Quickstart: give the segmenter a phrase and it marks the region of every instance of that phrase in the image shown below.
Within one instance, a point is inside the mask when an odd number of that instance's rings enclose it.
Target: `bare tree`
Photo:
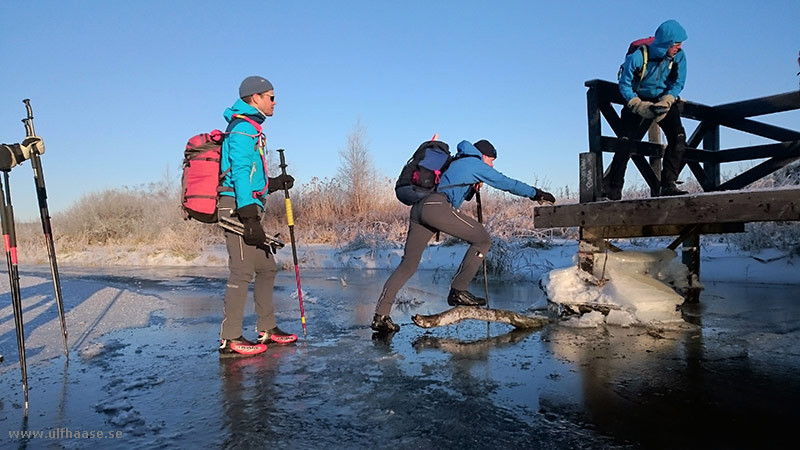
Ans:
[[[370,204],[375,194],[374,188],[376,173],[366,139],[366,129],[358,118],[347,140],[347,146],[339,151],[340,161],[337,177],[344,188],[347,197],[344,203],[350,206],[350,210],[354,213],[360,215],[370,210]]]

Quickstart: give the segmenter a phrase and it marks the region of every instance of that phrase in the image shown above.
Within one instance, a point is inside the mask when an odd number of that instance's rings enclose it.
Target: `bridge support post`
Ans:
[[[703,289],[700,283],[700,232],[694,231],[683,241],[681,250],[682,256],[682,263],[688,267],[688,286],[684,295],[685,303],[699,303],[700,294]]]
[[[602,253],[606,251],[607,247],[606,241],[601,239],[583,239],[583,231],[581,228],[581,239],[579,240],[578,255],[578,268],[583,271],[591,275],[594,275],[594,257],[596,253]]]

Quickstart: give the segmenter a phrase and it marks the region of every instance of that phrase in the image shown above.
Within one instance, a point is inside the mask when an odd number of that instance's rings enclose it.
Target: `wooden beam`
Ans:
[[[646,225],[642,226],[617,226],[595,227],[582,227],[582,237],[587,240],[610,239],[642,237],[671,236],[678,236],[686,229],[686,225]],[[724,224],[707,224],[697,225],[698,231],[702,234],[716,234],[739,233],[744,232],[744,223],[726,223]]]
[[[800,221],[800,189],[787,189],[712,193],[609,202],[600,202],[581,204],[542,206],[534,208],[534,228],[538,229],[560,227],[587,227],[673,225],[775,221]]]
[[[795,156],[784,158],[772,158],[738,175],[732,179],[720,185],[717,190],[732,190],[741,189],[762,178],[800,159],[800,157]]]
[[[613,153],[621,149],[628,144],[631,155],[640,155],[646,157],[662,157],[663,147],[659,144],[642,141],[628,141],[613,137],[602,136],[599,141],[603,152]],[[702,162],[713,161],[717,152],[708,150],[693,148],[687,146],[683,158],[684,161],[697,161]]]
[[[609,125],[617,137],[622,137],[623,133],[621,126],[621,120],[619,116],[616,112],[611,105],[611,103],[605,102],[606,103],[598,104],[598,108],[603,117]]]
[[[699,104],[694,104],[707,108],[713,109],[713,114],[724,116],[750,117],[800,109],[800,92],[792,91],[786,93],[736,102],[710,107]],[[594,79],[585,82],[585,86],[599,90],[599,95],[606,98],[613,103],[622,104],[623,98],[619,90],[618,84],[604,80]],[[699,120],[709,119],[713,117],[706,117]],[[686,104],[691,105],[691,101]]]
[[[744,161],[776,157],[784,158],[800,156],[800,140],[718,150],[693,148],[687,145],[684,155],[684,161],[694,161],[706,163],[722,163]],[[602,151],[612,153],[622,149],[626,145],[630,146],[631,155],[639,155],[647,157],[660,157],[663,150],[662,145],[649,142],[639,141],[625,141],[614,137],[602,136],[600,140]]]
[[[780,158],[786,158],[796,156],[800,156],[800,140],[777,143],[727,149],[715,151],[708,151],[704,153],[703,161],[720,163],[744,161],[758,159],[762,159],[775,157]]]
[[[786,93],[725,104],[714,107],[715,113],[723,115],[730,115],[742,117],[750,117],[771,114],[793,110],[800,109],[800,91],[794,91]]]
[[[597,79],[586,81],[585,84],[586,87],[597,89],[599,96],[613,103],[619,104],[623,104],[624,99],[619,91],[618,84],[603,80]]]
[[[652,196],[654,192],[658,192],[660,184],[659,180],[660,174],[657,175],[648,161],[642,155],[631,155],[631,159],[650,188]]]
[[[714,184],[708,177],[706,172],[702,166],[696,161],[691,161],[684,158],[687,165],[704,191],[707,192],[714,190],[716,186]]]
[[[706,133],[712,130],[715,125],[711,123],[706,121],[701,121],[695,129],[691,136],[688,138],[686,143],[687,147],[698,147],[705,137]]]
[[[745,118],[772,113],[800,109],[800,92],[790,92],[784,94],[722,105],[715,107],[683,100],[681,116],[702,122],[707,121],[748,133],[779,141],[789,141],[800,140],[800,132],[799,132]],[[611,103],[623,104],[624,100],[619,91],[618,84],[598,79],[585,81],[585,86],[597,91],[595,95]]]
[[[685,101],[682,116],[691,119],[696,120],[713,122],[726,127],[778,141],[800,140],[800,132],[795,131],[745,118],[738,116],[725,115],[715,111],[713,107],[697,103]]]

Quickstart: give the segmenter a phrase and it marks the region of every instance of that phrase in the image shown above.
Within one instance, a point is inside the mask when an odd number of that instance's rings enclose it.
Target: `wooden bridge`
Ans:
[[[660,165],[663,148],[660,142],[660,132],[652,121],[645,121],[637,132],[637,142],[632,142],[631,159],[650,188],[652,198],[606,202],[599,201],[603,174],[603,152],[613,153],[620,145],[620,137],[624,135],[619,116],[611,104],[624,104],[617,84],[599,80],[586,81],[589,137],[589,152],[580,154],[580,198],[578,204],[545,206],[534,208],[534,228],[580,227],[579,265],[582,269],[593,273],[593,253],[605,251],[610,247],[606,239],[660,236],[677,236],[668,247],[674,249],[681,245],[683,263],[689,267],[689,289],[685,294],[687,301],[693,302],[699,299],[700,248],[699,237],[703,234],[743,232],[745,223],[765,221],[800,221],[800,186],[776,189],[740,191],[755,182],[800,159],[800,132],[756,121],[752,117],[800,109],[800,91],[720,105],[713,107],[686,101],[678,102],[682,117],[700,121],[688,140],[684,160],[704,192],[674,197],[658,197]],[[768,144],[726,149],[720,149],[720,130],[722,126],[776,141]],[[722,184],[720,166],[725,162],[765,160]],[[616,136],[602,136],[602,116]],[[638,141],[649,130],[652,142]]]

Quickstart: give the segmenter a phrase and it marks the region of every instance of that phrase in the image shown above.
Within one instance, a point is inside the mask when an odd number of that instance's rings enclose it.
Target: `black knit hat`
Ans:
[[[489,141],[485,140],[479,140],[473,144],[483,155],[495,158],[497,157],[497,152],[495,148]]]

